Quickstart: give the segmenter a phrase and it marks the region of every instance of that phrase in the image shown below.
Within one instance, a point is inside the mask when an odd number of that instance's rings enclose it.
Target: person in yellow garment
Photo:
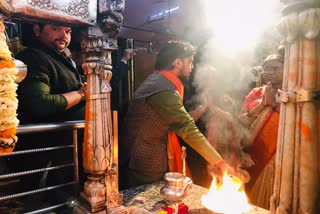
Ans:
[[[169,141],[175,141],[177,135],[198,152],[212,166],[217,166],[222,170],[231,168],[223,160],[220,155],[208,142],[204,136],[195,125],[194,120],[186,110],[183,104],[183,86],[179,78],[188,78],[193,68],[193,56],[195,52],[195,48],[189,43],[181,41],[170,41],[162,47],[157,56],[155,67],[155,72],[148,77],[136,91],[134,97],[129,106],[127,114],[124,122],[124,126],[120,131],[122,132],[119,144],[120,185],[123,189],[155,182],[161,180],[166,172],[169,170],[168,166],[175,165],[174,161],[168,160],[167,152],[168,148],[168,132],[171,131],[169,135]],[[174,145],[173,150],[179,146]],[[199,112],[202,111],[200,105]]]
[[[254,88],[245,98],[240,114],[240,119],[249,129],[250,133],[246,150],[251,156],[251,157],[255,164],[248,169],[251,179],[245,186],[246,193],[251,203],[260,207],[267,209],[269,209],[270,203],[270,198],[273,192],[274,177],[275,169],[275,156],[277,144],[279,117],[279,103],[276,103],[275,98],[278,89],[282,88],[283,72],[283,56],[280,54],[269,55],[265,60],[263,67],[262,77],[265,83],[264,85]]]

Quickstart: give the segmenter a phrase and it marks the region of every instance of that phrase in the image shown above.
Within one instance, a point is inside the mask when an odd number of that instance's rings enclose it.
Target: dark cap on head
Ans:
[[[196,48],[189,43],[184,41],[169,41],[162,47],[157,55],[157,57],[155,65],[155,69],[158,70],[170,69],[174,60],[178,58],[183,59],[194,55],[196,51]]]

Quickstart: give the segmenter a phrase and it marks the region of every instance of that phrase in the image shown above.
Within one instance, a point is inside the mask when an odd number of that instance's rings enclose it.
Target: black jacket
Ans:
[[[85,111],[85,102],[83,101],[66,111],[67,102],[62,94],[68,92],[77,90],[81,87],[80,83],[84,81],[84,76],[81,76],[76,68],[72,64],[69,58],[56,51],[52,48],[40,43],[36,43],[32,48],[28,48],[18,54],[17,58],[24,62],[28,68],[27,78],[19,84],[17,93],[19,102],[18,111],[18,118],[21,123],[53,122],[71,120],[83,120]]]

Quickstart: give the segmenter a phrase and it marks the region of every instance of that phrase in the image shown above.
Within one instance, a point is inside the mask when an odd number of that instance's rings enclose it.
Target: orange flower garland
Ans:
[[[0,132],[0,137],[7,138],[11,138],[15,136],[16,134],[16,127],[11,127],[13,128],[10,128]]]
[[[12,59],[10,58],[4,58],[0,57],[0,69],[5,68],[11,68],[15,67],[15,65]]]
[[[18,104],[18,101],[16,97],[17,84],[15,83],[16,75],[18,71],[15,69],[15,65],[10,53],[9,49],[6,43],[4,32],[5,32],[5,28],[4,24],[0,21],[0,95],[1,93],[0,102],[0,153],[7,153],[12,152],[14,148],[17,141],[16,131],[19,122],[16,116],[16,112]]]

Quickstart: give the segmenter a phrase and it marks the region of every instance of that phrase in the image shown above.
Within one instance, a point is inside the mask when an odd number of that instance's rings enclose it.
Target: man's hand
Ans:
[[[78,91],[78,92],[81,96],[81,100],[84,100],[86,96],[87,90],[87,83],[85,82],[80,84],[82,85],[81,86],[79,90]]]
[[[135,55],[136,55],[136,54],[133,49],[125,49],[123,55],[122,60],[125,60],[126,62],[132,57]]]
[[[214,166],[208,164],[207,166],[207,170],[210,175],[215,178],[216,178],[217,185],[222,184],[222,180],[225,173],[229,174],[230,175],[235,176],[236,173],[235,172],[232,167],[227,164],[224,160],[221,160],[219,161],[213,165]]]

